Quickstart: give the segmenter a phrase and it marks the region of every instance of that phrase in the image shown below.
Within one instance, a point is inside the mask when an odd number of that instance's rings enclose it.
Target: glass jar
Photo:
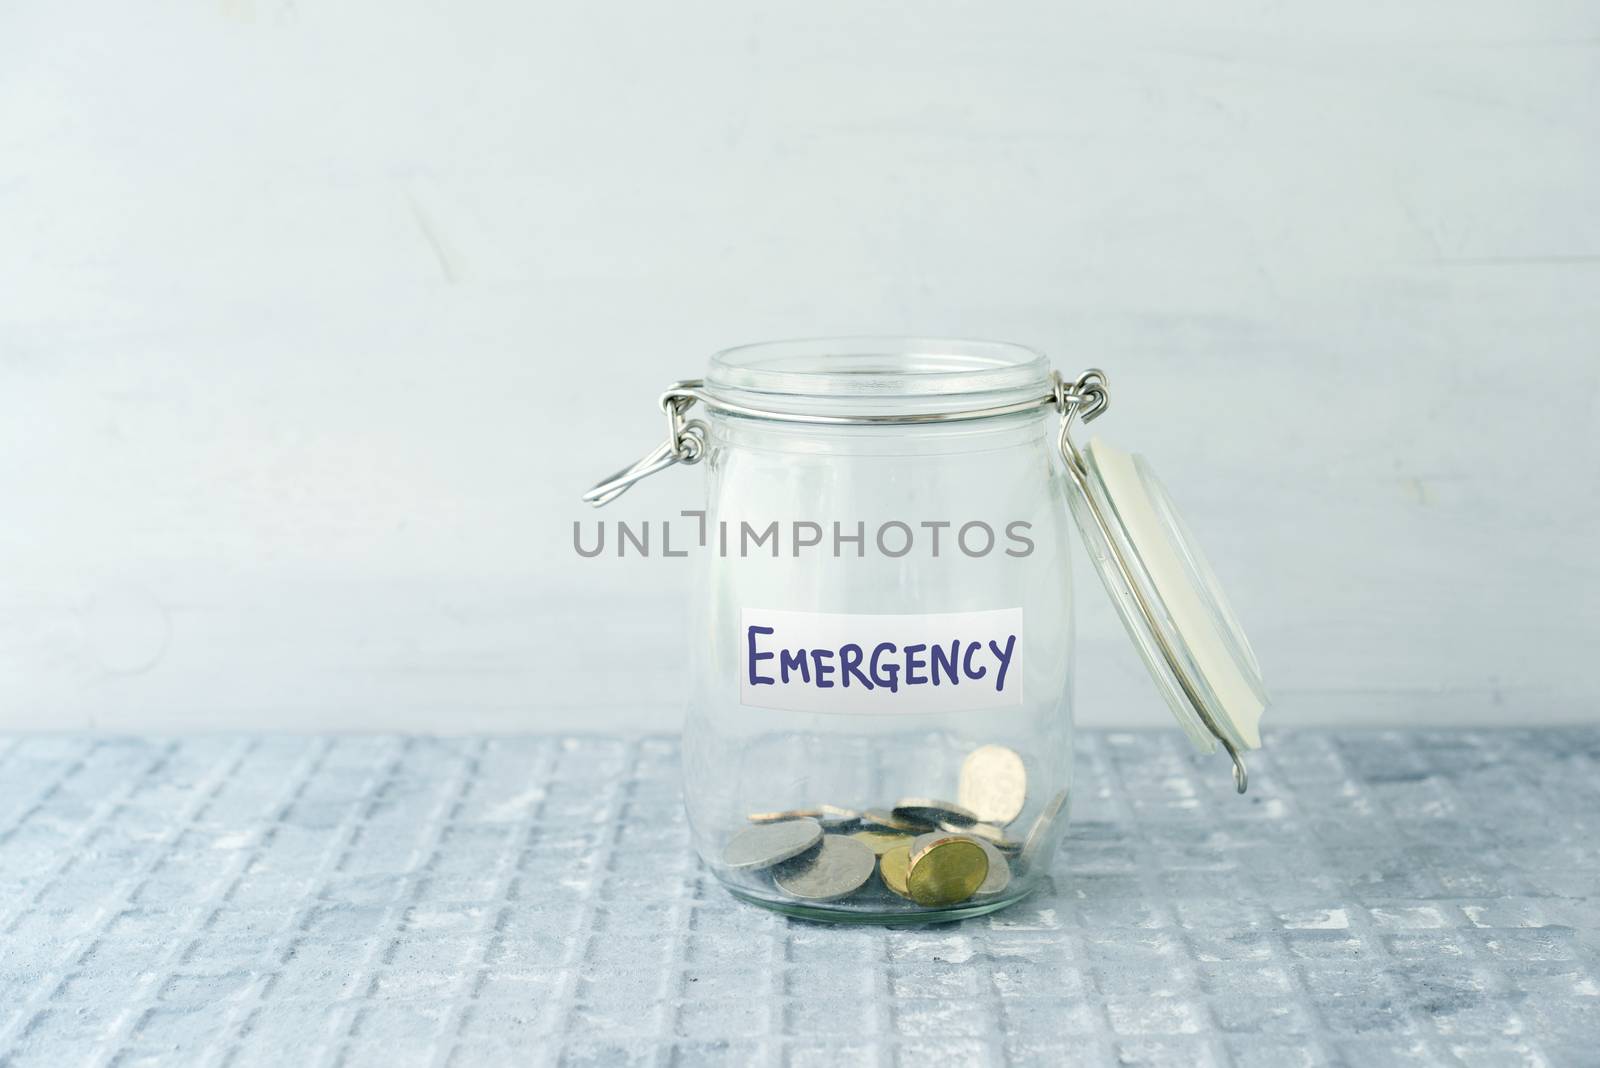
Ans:
[[[704,381],[680,383],[663,396],[667,442],[587,495],[601,505],[641,478],[674,463],[705,463],[708,492],[700,532],[683,745],[685,799],[695,850],[735,896],[796,916],[859,922],[927,922],[982,914],[1014,903],[1046,879],[1066,822],[1071,787],[1073,635],[1070,547],[1075,513],[1098,563],[1113,557],[1128,575],[1105,577],[1119,608],[1148,610],[1140,648],[1181,700],[1198,743],[1221,740],[1232,755],[1251,744],[1251,731],[1231,733],[1181,642],[1159,632],[1161,598],[1132,548],[1117,544],[1120,510],[1101,495],[1094,455],[1078,454],[1067,432],[1074,419],[1097,416],[1107,403],[1104,375],[1094,371],[1065,384],[1039,353],[1011,344],[923,339],[834,339],[752,345],[719,353]],[[695,404],[705,407],[705,421],[687,419]]]

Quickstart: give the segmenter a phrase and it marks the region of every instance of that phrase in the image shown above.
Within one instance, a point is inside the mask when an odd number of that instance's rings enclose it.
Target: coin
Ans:
[[[862,815],[862,820],[872,827],[912,834],[921,834],[933,828],[929,823],[904,818],[886,809],[875,808],[865,810]]]
[[[1009,861],[999,849],[989,842],[966,833],[951,835],[935,832],[920,836],[914,840],[911,847],[912,855],[916,855],[939,840],[961,839],[973,842],[984,850],[988,863],[988,872],[983,881],[972,895],[974,899],[992,898],[1003,892],[1012,879]]]
[[[805,818],[815,819],[827,830],[834,831],[843,830],[860,819],[860,813],[853,809],[827,804],[789,809],[752,812],[747,817],[748,821],[755,824],[763,824],[788,821]]]
[[[754,812],[747,817],[749,822],[757,824],[764,824],[788,821],[806,818],[821,820],[824,814],[821,808],[797,808],[797,809]]]
[[[886,887],[892,892],[903,898],[911,899],[907,884],[907,878],[911,846],[909,842],[893,847],[884,853],[878,860],[880,877]]]
[[[899,833],[876,830],[864,830],[851,833],[850,837],[865,844],[876,855],[881,856],[890,850],[900,845],[908,845],[912,840],[911,836]]]
[[[965,826],[977,822],[977,817],[969,810],[953,802],[924,798],[903,798],[894,806],[893,815],[903,820],[912,821],[924,825],[924,829],[933,829],[943,822],[950,822]]]
[[[862,887],[871,876],[876,866],[876,856],[866,845],[847,836],[825,835],[820,848],[782,864],[775,869],[773,875],[775,884],[788,895],[801,900],[819,902],[833,901],[847,896]]]
[[[956,904],[969,899],[988,876],[988,856],[977,841],[960,837],[939,835],[919,849],[913,844],[907,876],[907,887],[911,898],[919,904],[928,907],[938,907]]]
[[[1015,852],[1021,849],[1023,842],[1007,837],[1003,829],[992,824],[978,823],[964,826],[950,821],[943,821],[940,825],[941,830],[951,833],[964,834],[983,840],[1006,852]]]
[[[1059,839],[1059,830],[1057,823],[1067,804],[1069,795],[1067,790],[1062,790],[1048,803],[1036,818],[1024,842],[1019,861],[1024,871],[1031,871],[1036,864],[1047,862]]]
[[[989,863],[988,872],[985,878],[973,895],[974,899],[986,899],[998,896],[1006,890],[1012,878],[1009,862],[1003,853],[994,845],[982,839],[975,839],[987,854]]]
[[[974,750],[963,761],[959,777],[957,795],[960,804],[974,813],[976,820],[1004,826],[1017,818],[1025,807],[1027,792],[1027,774],[1023,759],[1014,751],[1004,746],[989,744]]]
[[[860,821],[861,813],[853,809],[827,804],[818,806],[818,819],[826,831],[843,831]]]
[[[722,861],[729,867],[738,870],[758,870],[767,868],[795,857],[814,847],[823,837],[822,828],[814,818],[803,818],[748,827],[737,834],[725,845]]]

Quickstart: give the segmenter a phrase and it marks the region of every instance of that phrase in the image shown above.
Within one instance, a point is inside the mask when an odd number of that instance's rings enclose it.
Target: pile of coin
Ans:
[[[825,903],[879,890],[872,883],[874,874],[887,892],[923,908],[936,909],[996,899],[1006,893],[1014,874],[1028,870],[1054,836],[1067,794],[1057,794],[1035,820],[1025,839],[1014,839],[1007,828],[1026,808],[1028,775],[1021,756],[1005,746],[985,745],[971,752],[962,763],[955,801],[918,797],[901,798],[890,807],[859,810],[829,805],[748,814],[749,826],[735,834],[724,849],[723,863],[736,872],[769,872],[774,886],[786,896],[803,903]]]

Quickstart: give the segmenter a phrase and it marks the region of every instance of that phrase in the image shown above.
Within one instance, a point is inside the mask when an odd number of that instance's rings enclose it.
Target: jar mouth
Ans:
[[[806,414],[925,414],[1004,405],[1045,396],[1051,391],[1050,363],[1045,356],[1024,346],[996,341],[913,337],[841,337],[766,342],[729,348],[712,356],[705,384],[708,391],[731,401],[770,411]]]

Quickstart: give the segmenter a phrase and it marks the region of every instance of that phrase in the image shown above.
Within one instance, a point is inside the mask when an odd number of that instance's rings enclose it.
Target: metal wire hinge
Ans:
[[[1076,415],[1086,423],[1092,422],[1109,408],[1108,380],[1105,372],[1097,368],[1090,368],[1080,374],[1069,387],[1058,371],[1052,373],[1053,390],[1052,397],[1055,409],[1065,422],[1069,422]]]
[[[697,464],[705,455],[707,428],[700,420],[685,420],[686,413],[697,399],[690,391],[702,385],[698,380],[678,382],[661,395],[659,404],[667,419],[668,431],[667,439],[632,464],[597,484],[584,494],[582,499],[593,506],[600,507],[619,497],[638,481],[676,464]]]

